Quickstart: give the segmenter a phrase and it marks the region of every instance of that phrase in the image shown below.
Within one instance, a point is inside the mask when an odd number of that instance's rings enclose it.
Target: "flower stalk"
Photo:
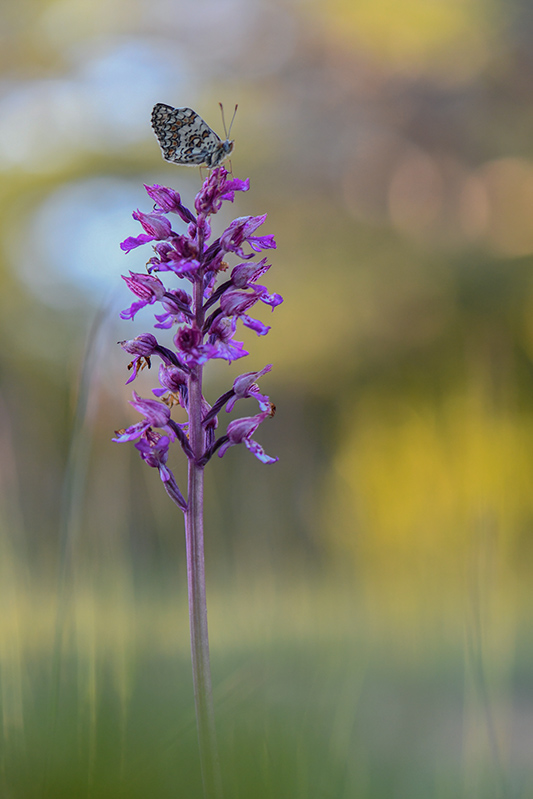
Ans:
[[[156,185],[144,187],[155,204],[152,213],[133,212],[145,232],[121,243],[124,253],[150,242],[154,252],[148,262],[146,274],[131,273],[123,278],[137,299],[120,316],[130,321],[147,305],[157,305],[154,328],[165,331],[175,329],[172,348],[160,344],[153,332],[119,343],[132,356],[130,383],[146,368],[151,368],[153,357],[159,358],[159,386],[151,390],[156,399],[143,399],[134,391],[131,405],[144,416],[143,420],[117,432],[115,442],[134,441],[141,457],[150,467],[157,468],[166,492],[184,514],[193,679],[203,786],[206,799],[222,799],[222,787],[216,737],[209,654],[206,594],[203,522],[204,468],[215,453],[221,458],[229,448],[242,442],[263,464],[278,461],[265,453],[261,445],[251,437],[261,423],[275,413],[268,396],[260,393],[256,380],[270,370],[272,366],[239,375],[230,388],[210,405],[202,394],[203,367],[211,359],[225,359],[230,363],[247,355],[242,343],[235,340],[238,320],[262,337],[271,328],[248,314],[258,301],[275,308],[283,299],[256,282],[271,268],[265,260],[251,261],[255,253],[276,247],[273,236],[255,234],[267,217],[242,217],[234,220],[222,234],[211,242],[211,219],[227,200],[233,203],[235,191],[248,191],[250,182],[231,178],[223,166],[212,170],[195,199],[195,213],[183,205],[177,191]],[[188,460],[188,491],[185,499],[167,462],[171,443],[178,443]],[[217,438],[218,417],[224,407],[229,414],[240,399],[255,398],[260,408],[257,415],[230,420],[225,433]],[[228,278],[219,284],[219,275],[228,270],[227,257],[239,259]],[[175,405],[187,412],[188,421],[179,423],[171,417]],[[169,215],[174,213],[187,232],[174,231]],[[175,285],[166,286],[158,275],[165,274]],[[182,286],[190,283],[190,295]]]

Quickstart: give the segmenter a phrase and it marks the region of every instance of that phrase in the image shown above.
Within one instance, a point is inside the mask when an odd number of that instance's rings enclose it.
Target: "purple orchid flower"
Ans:
[[[266,221],[266,214],[258,217],[247,216],[234,220],[220,238],[220,242],[222,249],[226,252],[233,252],[237,254],[242,258],[252,258],[253,254],[245,255],[241,245],[246,241],[254,251],[259,252],[264,249],[276,248],[274,237],[270,235],[264,236],[257,236],[251,235]]]
[[[259,377],[271,371],[272,366],[268,365],[261,370],[243,374],[236,378],[233,384],[233,396],[228,402],[226,406],[226,411],[230,413],[238,399],[249,397],[254,397],[258,401],[260,409],[264,412],[271,411],[271,404],[267,396],[259,393],[259,388],[256,382]]]
[[[260,413],[253,417],[245,417],[233,421],[228,424],[226,439],[219,448],[218,454],[221,458],[229,448],[243,442],[250,452],[263,463],[268,464],[276,462],[279,458],[268,456],[264,451],[260,444],[253,439],[252,436],[262,422],[272,414],[267,411]]]
[[[155,240],[162,240],[167,239],[171,232],[171,224],[166,218],[157,214],[145,214],[139,211],[132,213],[133,218],[141,222],[145,232],[136,237],[129,237],[120,245],[122,250],[128,252],[141,245]]]
[[[154,200],[155,206],[155,210],[164,214],[170,212],[178,214],[183,221],[187,223],[194,222],[194,216],[181,202],[181,198],[179,193],[169,188],[160,186],[156,184],[150,186],[144,185],[149,196]]]
[[[135,424],[122,431],[117,432],[116,437],[112,440],[119,443],[127,441],[134,441],[153,427],[159,428],[166,432],[171,440],[176,439],[176,433],[173,425],[171,425],[170,410],[166,405],[155,400],[141,399],[134,390],[133,395],[134,399],[130,401],[130,404],[145,417],[143,421]]]
[[[258,301],[275,309],[283,299],[257,282],[271,269],[266,260],[252,261],[253,253],[277,247],[272,234],[258,235],[257,231],[265,223],[266,215],[241,217],[232,221],[219,237],[212,241],[210,218],[220,210],[225,202],[234,202],[235,193],[249,191],[249,181],[231,177],[222,166],[211,172],[196,197],[193,211],[185,206],[178,191],[157,184],[144,187],[154,204],[151,214],[136,210],[132,217],[142,225],[143,232],[136,237],[128,237],[120,246],[126,253],[149,242],[153,249],[146,274],[132,272],[122,277],[136,299],[120,316],[125,320],[134,319],[138,311],[148,306],[156,307],[154,328],[173,331],[174,350],[161,346],[153,334],[147,333],[119,344],[133,356],[128,383],[136,380],[144,367],[150,367],[153,356],[160,358],[159,385],[152,389],[155,399],[143,399],[134,392],[133,407],[143,415],[143,420],[117,433],[116,442],[134,441],[143,460],[158,469],[167,487],[175,483],[167,464],[169,444],[178,440],[189,461],[190,471],[201,469],[216,450],[222,455],[232,446],[242,442],[262,463],[275,462],[252,437],[260,424],[274,412],[267,395],[260,393],[256,380],[271,369],[270,365],[257,372],[248,372],[235,379],[232,388],[211,407],[198,391],[204,366],[211,360],[224,359],[231,363],[249,354],[236,338],[238,320],[263,337],[271,328],[248,313]],[[229,422],[226,433],[216,439],[217,415],[224,406],[231,412],[238,399],[254,397],[259,405],[259,415]],[[193,286],[190,295],[178,286],[167,285],[162,276],[186,279]],[[177,424],[171,417],[172,405],[178,405],[189,414],[189,423]],[[236,255],[241,261],[232,267],[229,279],[217,285],[218,275],[229,267],[225,259]],[[192,500],[186,503],[176,485],[170,493],[186,516]],[[175,230],[168,218],[173,213],[184,228]],[[247,243],[250,253],[243,251]]]

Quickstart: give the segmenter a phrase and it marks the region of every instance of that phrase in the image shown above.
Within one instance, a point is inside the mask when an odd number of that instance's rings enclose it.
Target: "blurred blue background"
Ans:
[[[127,357],[115,343],[150,329],[149,312],[128,324],[117,317],[131,300],[120,274],[145,266],[145,250],[122,254],[119,241],[140,231],[130,212],[152,208],[142,183],[170,185],[190,203],[201,183],[199,171],[165,164],[149,124],[155,102],[192,107],[222,135],[218,103],[239,108],[233,130],[232,172],[252,184],[229,211],[237,215],[269,213],[264,229],[278,239],[266,285],[286,302],[261,318],[273,326],[266,339],[242,332],[250,355],[245,364],[216,365],[206,380],[206,397],[213,402],[240,372],[275,365],[260,385],[279,409],[257,437],[279,464],[263,467],[243,448],[234,448],[207,468],[206,544],[213,680],[226,793],[232,799],[526,798],[533,793],[533,644],[531,602],[533,567],[533,6],[516,0],[319,0],[304,2],[137,0],[6,0],[0,10],[0,326],[0,690],[3,744],[0,755],[0,794],[7,799],[38,797],[201,797],[189,657],[183,524],[158,481],[130,447],[111,444],[112,431],[136,421],[125,385]],[[177,455],[173,466],[183,488],[186,468]],[[153,381],[143,373],[136,389],[146,396]]]

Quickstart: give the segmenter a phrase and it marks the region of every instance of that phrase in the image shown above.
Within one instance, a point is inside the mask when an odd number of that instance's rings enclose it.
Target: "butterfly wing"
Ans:
[[[192,108],[176,108],[163,104],[155,104],[152,113],[152,126],[161,148],[164,159],[172,163],[180,164],[188,166],[204,165],[210,167],[218,166],[233,148],[233,142],[223,141],[219,137]]]

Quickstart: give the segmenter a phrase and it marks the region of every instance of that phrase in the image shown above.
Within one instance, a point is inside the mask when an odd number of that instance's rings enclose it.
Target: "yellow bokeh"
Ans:
[[[323,16],[324,22],[335,37],[401,72],[426,72],[437,74],[452,82],[467,79],[478,72],[486,58],[493,24],[490,12],[495,10],[478,0],[404,0],[400,3],[393,0],[357,0],[334,0],[325,4],[316,4],[315,10]]]
[[[360,399],[349,416],[353,422],[337,457],[331,497],[326,501],[326,521],[335,551],[351,563],[356,580],[370,587],[372,595],[412,621],[414,612],[434,614],[436,607],[456,615],[458,607],[467,608],[473,594],[479,602],[489,596],[507,625],[515,610],[521,589],[520,568],[528,569],[529,550],[523,536],[533,514],[533,425],[529,417],[492,409],[479,391],[466,391],[444,399],[439,407],[419,400],[409,404],[381,400],[370,393]]]

